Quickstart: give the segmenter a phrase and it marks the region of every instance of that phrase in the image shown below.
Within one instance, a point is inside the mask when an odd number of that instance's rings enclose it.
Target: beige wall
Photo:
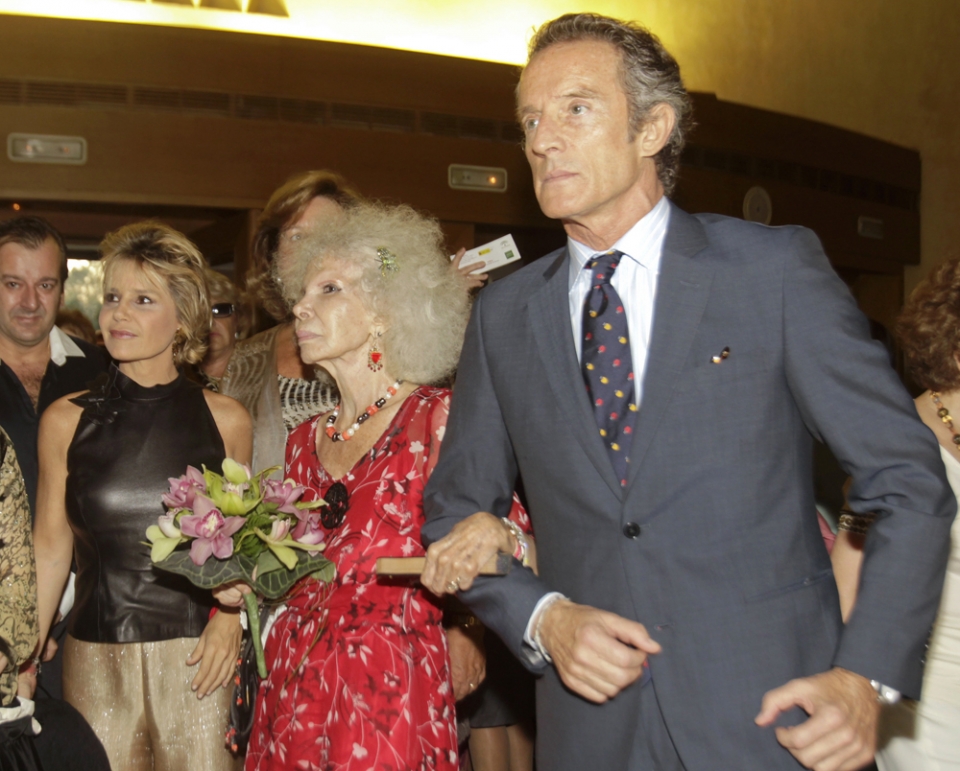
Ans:
[[[922,264],[906,270],[908,292],[933,266],[950,257],[960,256],[960,2],[952,0],[671,0],[635,0],[631,2],[589,2],[590,10],[637,19],[655,31],[679,60],[689,89],[715,92],[719,98],[829,123],[918,150],[923,162],[922,229]],[[552,2],[546,18],[570,9],[568,3]]]

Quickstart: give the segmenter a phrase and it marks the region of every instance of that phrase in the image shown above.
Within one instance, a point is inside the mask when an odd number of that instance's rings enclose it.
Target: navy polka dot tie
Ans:
[[[630,449],[637,408],[634,402],[634,377],[627,319],[621,299],[610,281],[623,254],[615,250],[608,253],[595,255],[585,265],[591,272],[591,286],[584,301],[582,331],[582,372],[599,431],[621,485],[626,485]]]

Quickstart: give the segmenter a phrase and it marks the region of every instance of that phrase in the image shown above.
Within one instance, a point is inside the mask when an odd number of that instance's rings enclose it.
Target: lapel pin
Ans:
[[[730,347],[724,347],[720,354],[716,355],[711,358],[712,363],[719,364],[730,356]]]

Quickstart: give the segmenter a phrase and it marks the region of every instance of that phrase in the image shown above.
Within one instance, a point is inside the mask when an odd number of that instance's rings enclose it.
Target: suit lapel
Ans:
[[[703,315],[713,278],[713,269],[709,262],[696,257],[708,244],[702,225],[693,217],[671,204],[670,219],[664,245],[656,294],[653,325],[644,378],[643,394],[630,455],[631,463],[628,492],[631,488],[664,412],[671,398]]]
[[[569,256],[564,248],[545,273],[545,284],[531,296],[528,303],[530,321],[539,354],[547,372],[550,387],[559,407],[559,417],[570,425],[597,471],[618,497],[622,497],[622,490],[599,434],[593,413],[590,406],[576,353],[569,313]]]

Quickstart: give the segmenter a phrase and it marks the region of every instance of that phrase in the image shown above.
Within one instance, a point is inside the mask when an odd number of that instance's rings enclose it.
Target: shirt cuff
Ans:
[[[543,612],[554,603],[559,600],[568,598],[560,592],[548,592],[538,601],[532,612],[523,636],[523,643],[536,654],[531,657],[531,661],[538,664],[542,661],[552,662],[551,658],[540,642],[538,632],[538,626],[540,618]]]

